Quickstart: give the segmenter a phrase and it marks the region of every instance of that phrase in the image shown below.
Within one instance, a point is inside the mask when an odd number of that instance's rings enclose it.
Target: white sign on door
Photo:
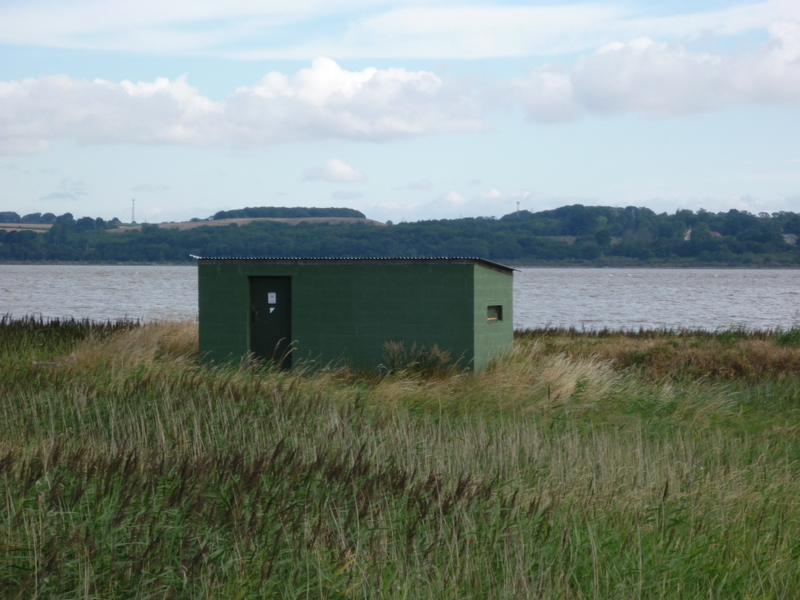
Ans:
[[[268,293],[268,304],[276,304],[276,293]]]

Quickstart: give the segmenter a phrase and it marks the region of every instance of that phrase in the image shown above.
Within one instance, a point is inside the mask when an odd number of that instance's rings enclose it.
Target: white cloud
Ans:
[[[521,190],[509,192],[502,191],[496,188],[490,188],[487,190],[467,195],[451,190],[438,196],[428,203],[415,202],[406,204],[391,205],[386,203],[377,206],[386,217],[394,219],[409,215],[413,212],[423,213],[432,218],[489,217],[499,217],[516,210],[517,202],[527,201],[531,203],[534,199],[533,193],[528,190]]]
[[[338,159],[329,159],[323,163],[306,170],[303,176],[303,181],[320,181],[344,183],[355,183],[364,181],[366,179],[365,175],[346,163]]]
[[[495,188],[491,188],[479,196],[482,198],[488,200],[501,198],[505,195],[501,191]]]
[[[90,143],[118,143],[247,146],[320,139],[383,140],[478,129],[481,123],[475,118],[480,108],[472,94],[452,90],[431,72],[368,68],[359,72],[346,71],[330,59],[320,58],[291,77],[272,71],[254,86],[240,88],[222,102],[214,102],[204,97],[182,77],[172,81],[161,77],[152,82],[120,82],[76,80],[66,76],[53,76],[0,83],[0,151],[11,154],[26,154],[45,150],[53,139],[68,138]]]
[[[516,208],[516,203],[524,201],[533,197],[531,190],[520,190],[509,192],[504,192],[496,188],[491,188],[474,197],[471,201],[486,207],[496,207],[501,209],[502,215],[510,211],[510,206]],[[490,214],[497,214],[494,211]]]
[[[530,117],[539,121],[548,122],[566,121],[582,116],[583,108],[574,97],[572,77],[569,71],[555,64],[537,69],[526,78],[515,80],[512,84],[514,94],[523,104],[527,109]]]
[[[59,138],[72,138],[82,142],[105,143],[121,142],[140,143],[164,143],[199,144],[208,139],[210,126],[220,119],[219,107],[199,95],[182,77],[174,82],[161,78],[152,83],[133,83],[126,81],[117,84],[101,80],[91,82],[73,79],[66,76],[49,76],[38,79],[27,79],[20,81],[0,82],[0,139],[6,142],[4,150],[10,153],[26,153],[32,148],[40,151],[47,148],[51,140]]]
[[[569,52],[586,48],[586,31],[593,34],[625,16],[625,12],[610,4],[590,3],[552,6],[470,5],[461,3],[439,6],[415,6],[394,9],[365,18],[353,24],[335,51],[337,56],[350,55],[392,57],[469,59],[495,57],[528,56],[533,54]],[[594,35],[590,35],[594,40],[589,45],[599,43]]]
[[[353,24],[338,47],[330,49],[330,54],[337,56],[364,56],[467,59],[554,55],[586,51],[615,40],[645,36],[686,40],[714,36],[736,36],[749,31],[765,29],[775,23],[800,20],[800,7],[795,0],[768,0],[760,2],[743,2],[720,10],[650,15],[664,8],[656,2],[652,7],[634,2],[552,2],[548,5],[526,6],[486,2],[481,4],[437,2],[379,12]]]
[[[533,193],[529,190],[519,190],[508,192],[493,187],[484,191],[468,197],[458,196],[459,202],[453,202],[453,204],[465,210],[469,214],[475,216],[502,216],[516,210],[517,202],[522,202],[526,200],[533,199]]]
[[[405,8],[389,1],[362,16],[343,39],[362,48],[440,44],[452,44],[455,53],[470,42],[478,55],[510,55],[514,44],[545,44],[523,50],[527,53],[562,51],[555,38],[571,48],[603,45],[571,66],[546,65],[511,83],[511,93],[538,121],[568,121],[587,115],[634,113],[657,116],[709,110],[740,104],[800,105],[800,5],[794,0],[774,0],[744,4],[716,12],[653,18],[600,3],[547,7],[452,5],[438,0]],[[335,139],[377,141],[478,130],[489,103],[479,91],[439,78],[435,73],[394,68],[347,71],[330,59],[320,58],[290,76],[272,71],[254,85],[239,88],[222,101],[213,101],[200,94],[184,77],[143,82],[85,81],[59,75],[0,82],[0,154],[33,154],[45,151],[53,140],[67,138],[83,143],[163,144],[244,148],[278,143]],[[283,22],[302,22],[323,6],[321,0],[308,0],[285,7],[236,0],[227,9],[209,0],[174,2],[160,15],[153,0],[146,0],[142,14],[121,8],[118,15],[103,2],[84,0],[66,5],[35,0],[0,7],[0,42],[15,43],[14,32],[35,26],[33,19],[46,7],[56,12],[36,26],[52,35],[76,36],[123,27],[129,16],[133,27],[202,22],[220,17],[239,19],[241,28],[252,18],[268,18]],[[707,30],[716,35],[733,35],[761,27],[772,35],[767,43],[751,53],[714,54],[696,52],[687,44]],[[325,10],[337,15],[369,5],[365,0],[349,0],[328,4]],[[671,36],[682,36],[686,43],[660,41]],[[583,24],[593,32],[592,41],[582,36]],[[503,50],[495,38],[507,40]],[[651,37],[634,37],[644,31]]]
[[[370,206],[361,208],[377,219],[384,220],[389,219],[395,221],[410,220],[415,215],[425,219],[445,219],[475,217],[492,217],[499,218],[517,210],[518,204],[521,210],[538,211],[576,203],[591,205],[599,204],[597,198],[566,197],[550,197],[525,189],[510,191],[504,191],[497,188],[490,188],[484,191],[466,195],[453,190],[426,201],[422,200],[404,201],[381,201]]]
[[[773,37],[754,53],[740,56],[728,56],[693,53],[680,44],[657,42],[648,38],[639,38],[627,43],[616,43],[604,45],[591,55],[580,59],[575,66],[569,69],[552,66],[539,68],[528,76],[513,83],[515,93],[528,110],[530,118],[543,121],[560,121],[573,119],[585,114],[600,114],[637,113],[658,116],[710,110],[738,104],[800,105],[800,24],[786,22],[773,25],[770,29]]]
[[[319,55],[347,58],[475,58],[546,55],[584,51],[614,40],[643,36],[687,39],[707,35],[737,35],[782,20],[797,19],[800,8],[795,0],[746,1],[714,11],[664,14],[664,3],[637,3],[630,0],[584,2],[522,3],[510,0],[506,3],[483,0],[428,0],[424,2],[401,0],[297,0],[290,2],[239,0],[139,0],[133,4],[102,0],[27,0],[0,4],[0,44],[185,55],[220,56],[254,59],[310,59]]]
[[[454,206],[462,206],[468,203],[468,199],[462,195],[455,191],[450,191],[439,196],[438,200],[447,204]]]
[[[0,129],[0,155],[32,155],[46,151],[49,147],[49,141],[40,139],[33,139],[22,136],[10,136],[6,137]],[[0,128],[2,125],[2,117],[0,114]]]
[[[215,49],[250,40],[258,40],[263,44],[268,32],[275,32],[292,24],[331,15],[347,14],[360,8],[379,8],[382,0],[296,0],[292,2],[277,2],[245,0],[169,0],[139,0],[135,3],[111,2],[104,0],[27,0],[23,2],[9,2],[0,7],[0,42],[8,44],[32,45],[101,50],[120,50],[175,53],[201,52],[208,54]]]
[[[331,59],[319,58],[313,61],[311,68],[301,70],[290,79],[278,73],[270,73],[256,86],[240,89],[226,101],[226,115],[234,125],[241,114],[247,118],[243,135],[249,132],[261,139],[335,138],[376,140],[479,129],[481,125],[476,117],[481,107],[475,95],[469,91],[452,88],[432,73],[424,71],[411,72],[400,68],[381,70],[369,68],[359,72],[345,71]]]

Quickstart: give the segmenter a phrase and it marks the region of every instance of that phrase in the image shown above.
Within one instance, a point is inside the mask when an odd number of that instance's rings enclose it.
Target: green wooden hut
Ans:
[[[406,349],[440,347],[463,367],[477,371],[485,369],[491,360],[510,350],[513,342],[512,268],[479,258],[264,258],[198,257],[200,350],[207,360],[218,362],[237,360],[250,353],[263,360],[274,360],[286,368],[299,362],[321,365],[347,365],[359,369],[374,369],[384,363],[385,344],[401,342]]]

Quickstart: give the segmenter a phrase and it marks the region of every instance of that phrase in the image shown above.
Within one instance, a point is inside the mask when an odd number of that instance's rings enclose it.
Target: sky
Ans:
[[[0,211],[55,213],[155,223],[210,217],[218,211],[254,206],[354,207],[373,220],[398,222],[467,217],[499,217],[519,209],[535,212],[572,204],[647,207],[659,213],[686,209],[800,212],[800,3],[796,0],[735,1],[711,0],[586,1],[388,0],[0,0]]]

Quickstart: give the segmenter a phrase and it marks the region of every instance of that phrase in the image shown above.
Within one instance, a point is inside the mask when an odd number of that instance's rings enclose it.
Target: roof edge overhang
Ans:
[[[383,258],[337,257],[244,257],[226,256],[210,257],[189,255],[200,263],[223,264],[229,264],[258,263],[274,265],[309,265],[336,264],[340,265],[377,264],[407,265],[416,264],[472,264],[507,274],[512,275],[516,269],[485,259],[477,257],[387,257]]]

